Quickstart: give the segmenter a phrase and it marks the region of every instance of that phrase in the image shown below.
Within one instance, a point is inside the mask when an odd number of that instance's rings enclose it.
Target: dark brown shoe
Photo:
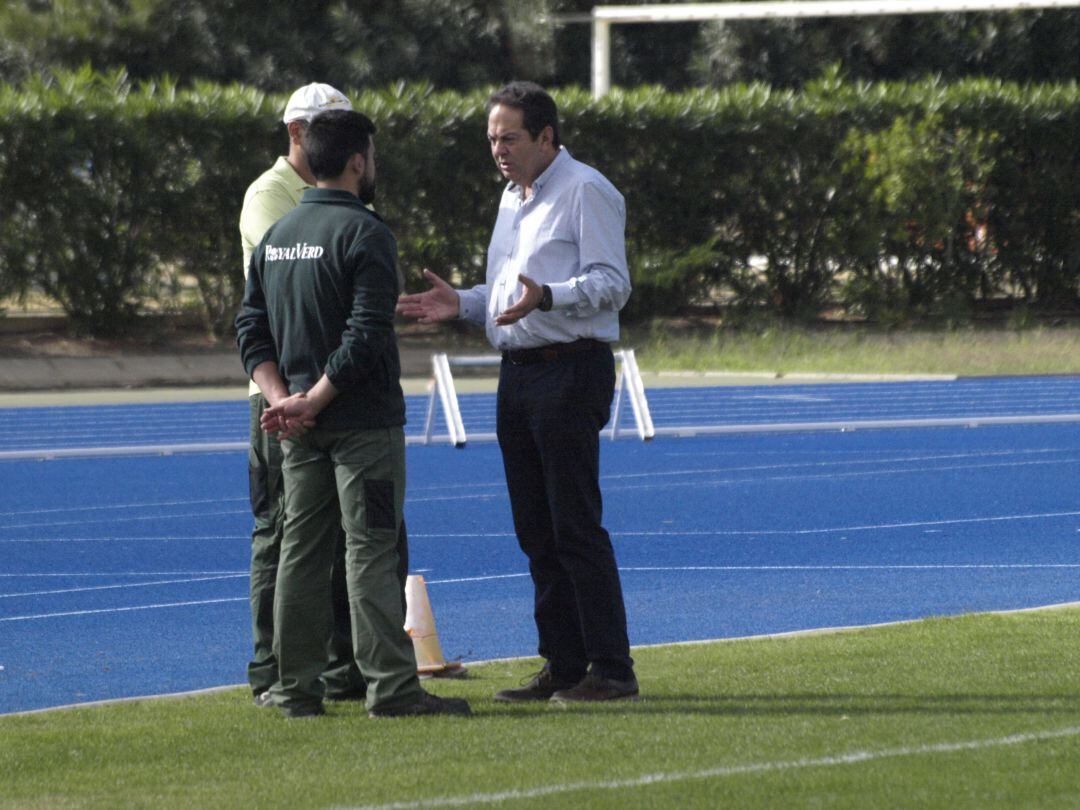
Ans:
[[[575,682],[569,681],[556,677],[549,668],[545,667],[522,687],[505,689],[495,693],[493,700],[500,702],[520,702],[549,701],[557,691],[567,689],[575,685]]]
[[[603,678],[590,672],[581,682],[571,688],[559,690],[553,693],[550,699],[552,703],[563,704],[578,702],[595,702],[617,700],[637,700],[639,695],[639,688],[636,679],[632,677],[625,681]]]

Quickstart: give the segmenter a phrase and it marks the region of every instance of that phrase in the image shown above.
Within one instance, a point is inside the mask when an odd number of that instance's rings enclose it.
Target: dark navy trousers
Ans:
[[[599,434],[609,418],[615,382],[614,359],[609,346],[597,344],[587,350],[559,354],[520,364],[505,358],[501,364],[497,401],[497,434],[502,453],[516,534],[528,561],[535,590],[535,617],[539,638],[538,651],[561,679],[579,680],[589,668],[602,677],[626,680],[633,675],[620,579],[610,538],[602,523],[602,499],[599,484]]]

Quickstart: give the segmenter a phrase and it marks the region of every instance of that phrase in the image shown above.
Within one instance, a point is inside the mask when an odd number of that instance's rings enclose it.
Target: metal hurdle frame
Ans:
[[[475,441],[494,441],[498,437],[493,433],[467,434],[460,410],[452,369],[456,367],[497,367],[501,362],[500,355],[467,355],[451,356],[445,353],[437,353],[432,356],[433,375],[429,388],[429,396],[423,433],[418,442],[427,445],[444,438],[456,447],[464,447],[470,438]],[[635,435],[644,442],[656,436],[643,383],[632,348],[613,352],[618,365],[610,427],[604,432],[613,441],[624,435]],[[633,431],[622,429],[618,426],[628,399],[636,425]],[[447,435],[436,435],[434,431],[437,402],[440,406],[447,426]]]

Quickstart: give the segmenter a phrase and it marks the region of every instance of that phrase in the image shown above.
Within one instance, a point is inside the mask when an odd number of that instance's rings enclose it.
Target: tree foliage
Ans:
[[[239,82],[279,93],[314,79],[350,86],[382,86],[398,80],[427,81],[439,89],[467,89],[525,77],[556,86],[590,83],[590,25],[581,22],[561,23],[560,15],[588,13],[595,0],[309,0],[301,5],[290,0],[24,0],[0,5],[0,80],[16,81],[57,68],[125,69],[136,80],[172,75],[184,86],[198,79],[222,83]],[[615,25],[611,33],[614,82],[624,86],[656,84],[672,89],[755,81],[796,88],[819,76],[828,65],[840,65],[848,77],[872,80],[915,80],[931,74],[950,79],[979,75],[1019,81],[1057,81],[1080,78],[1080,15],[1070,9],[826,19]],[[635,5],[649,0],[621,0],[621,4]]]
[[[382,85],[399,80],[428,80],[440,87],[463,88],[523,75],[550,74],[549,29],[533,22],[544,10],[544,2],[525,0],[307,0],[302,5],[289,0],[31,0],[0,6],[0,79],[19,81],[54,68],[76,69],[86,63],[100,71],[122,66],[134,80],[170,75],[186,84],[198,79],[227,83],[236,81],[266,90],[282,91],[313,80],[331,81],[340,85]]]
[[[635,288],[626,316],[645,317],[708,302],[799,318],[834,306],[890,324],[913,316],[959,320],[985,305],[1009,302],[1056,311],[1080,308],[1080,85],[1012,85],[994,80],[875,84],[846,82],[834,71],[798,91],[759,84],[673,94],[653,87],[614,92],[597,103],[581,88],[556,91],[565,142],[574,155],[604,172],[627,198],[627,255]],[[58,301],[81,332],[104,335],[129,329],[138,315],[167,303],[170,277],[194,280],[207,327],[221,335],[228,330],[244,284],[236,225],[244,189],[287,145],[279,113],[287,97],[238,85],[133,83],[121,72],[100,75],[86,69],[18,87],[0,87],[0,291],[14,295],[42,292]],[[420,269],[429,268],[465,287],[483,281],[486,250],[502,184],[484,139],[486,91],[457,93],[419,84],[364,90],[342,88],[379,124],[379,210],[398,236],[400,265],[412,290],[423,284]]]

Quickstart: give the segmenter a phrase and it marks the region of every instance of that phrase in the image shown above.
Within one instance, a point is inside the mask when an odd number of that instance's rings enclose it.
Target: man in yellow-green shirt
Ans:
[[[260,429],[260,418],[268,404],[254,383],[249,386],[250,423],[249,482],[254,523],[250,575],[250,595],[255,655],[248,665],[248,679],[257,705],[270,706],[268,689],[278,680],[278,665],[273,649],[273,606],[284,519],[283,479],[281,474],[282,450],[275,436]],[[328,84],[312,83],[298,89],[288,100],[283,117],[289,140],[288,154],[282,156],[247,188],[239,223],[246,279],[253,253],[269,228],[300,203],[304,190],[316,186],[303,147],[303,135],[311,118],[323,111],[337,109],[352,110],[349,98]],[[343,532],[332,576],[334,631],[329,643],[327,668],[323,676],[328,700],[363,700],[367,688],[353,658],[347,592],[344,574],[344,536]],[[401,563],[400,576],[403,586],[408,567],[407,543],[403,523],[398,548]]]

